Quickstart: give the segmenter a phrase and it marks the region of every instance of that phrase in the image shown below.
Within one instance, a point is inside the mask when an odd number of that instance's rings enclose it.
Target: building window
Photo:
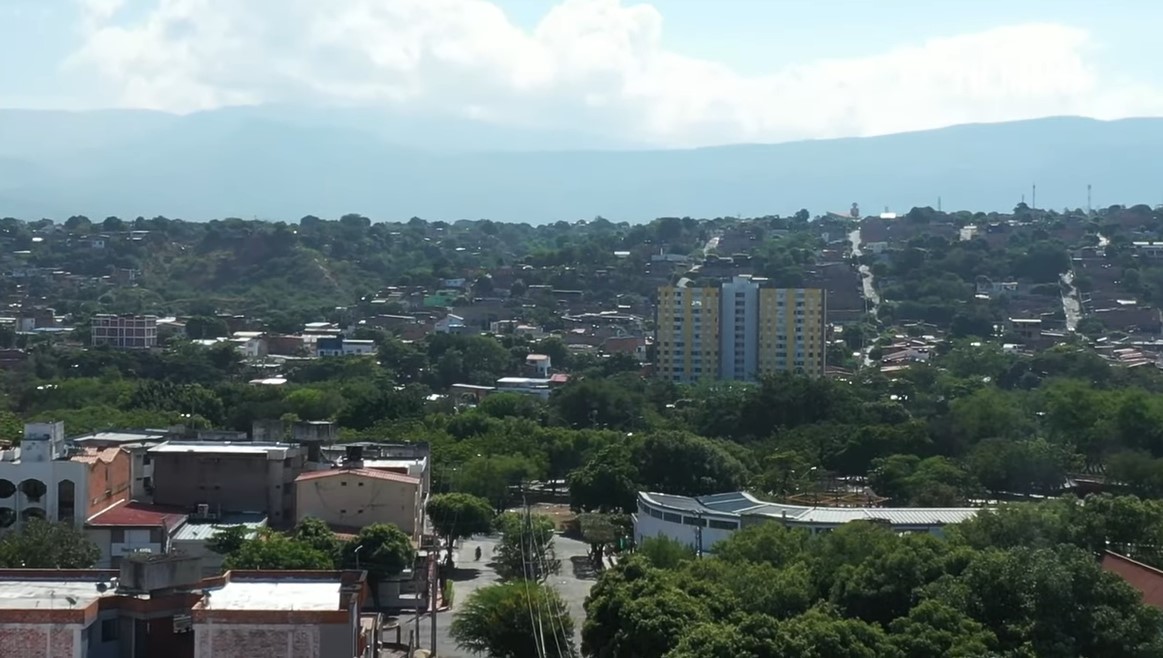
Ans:
[[[25,495],[29,502],[40,502],[47,492],[47,488],[45,484],[39,480],[33,479],[26,479],[20,483],[20,491]]]
[[[66,479],[59,482],[57,495],[58,501],[58,521],[69,523],[74,522],[75,512],[75,485],[73,481]]]
[[[709,524],[710,529],[729,530],[738,530],[738,524],[734,522],[711,520],[710,519]]]

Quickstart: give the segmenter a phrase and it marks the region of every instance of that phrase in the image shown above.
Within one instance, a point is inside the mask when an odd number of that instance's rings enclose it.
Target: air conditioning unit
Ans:
[[[208,504],[198,504],[196,512],[198,516],[203,518],[208,517],[210,512],[210,508]]]

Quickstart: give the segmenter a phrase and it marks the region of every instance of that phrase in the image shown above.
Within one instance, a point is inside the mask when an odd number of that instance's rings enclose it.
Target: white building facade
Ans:
[[[813,507],[765,502],[743,492],[717,494],[696,498],[639,491],[636,512],[633,516],[635,542],[639,544],[646,539],[663,536],[682,543],[701,553],[713,552],[714,545],[728,538],[739,528],[766,522],[778,522],[788,527],[804,529],[814,534],[833,530],[851,521],[871,521],[885,523],[896,532],[942,534],[944,526],[967,520],[978,514],[979,508],[929,508]]]
[[[79,526],[84,522],[89,485],[87,464],[64,459],[66,449],[63,422],[49,423],[34,423],[26,425],[21,447],[0,452],[0,533],[17,528],[32,518],[68,522]]]

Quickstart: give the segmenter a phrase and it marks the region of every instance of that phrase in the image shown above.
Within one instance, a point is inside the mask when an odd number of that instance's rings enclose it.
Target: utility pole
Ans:
[[[1087,214],[1089,217],[1092,213],[1092,185],[1088,183],[1087,188]]]
[[[428,568],[418,569],[412,564],[415,572],[416,586],[415,591],[417,595],[417,599],[415,611],[415,627],[413,633],[413,637],[410,641],[410,648],[420,649],[421,644],[421,615],[422,613],[421,602],[424,598],[419,595],[428,589],[427,581],[423,579]]]
[[[1036,184],[1032,184],[1032,190],[1031,209],[1037,209],[1036,196]]]
[[[438,573],[438,550],[430,554],[429,578],[430,583],[431,619],[431,651],[433,656],[437,656],[437,601],[439,584]]]

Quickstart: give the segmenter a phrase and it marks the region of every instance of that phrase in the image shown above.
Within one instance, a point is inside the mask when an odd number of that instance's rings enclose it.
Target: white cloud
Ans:
[[[1091,39],[1084,30],[1056,24],[1030,24],[895,46],[874,57],[794,63],[760,76],[745,76],[722,64],[689,57],[662,47],[663,16],[650,5],[607,0],[563,0],[530,31],[515,26],[497,6],[482,0],[161,0],[137,22],[119,25],[108,20],[120,6],[119,0],[86,0],[93,23],[70,64],[93,69],[114,86],[120,104],[183,111],[233,104],[312,100],[403,105],[425,111],[451,112],[541,127],[587,127],[588,131],[676,145],[878,134],[975,121],[997,121],[1058,114],[1081,114],[1103,118],[1163,112],[1163,92],[1129,81],[1110,82],[1090,63]]]

